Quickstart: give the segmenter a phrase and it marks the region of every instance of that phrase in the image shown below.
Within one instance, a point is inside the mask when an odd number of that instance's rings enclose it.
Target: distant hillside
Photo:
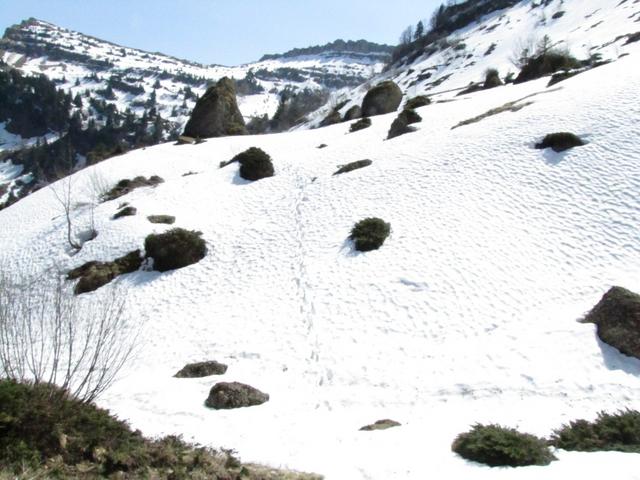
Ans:
[[[336,41],[321,45],[305,48],[296,48],[282,54],[268,54],[263,56],[259,61],[263,61],[312,55],[319,55],[323,54],[328,55],[351,55],[386,61],[390,59],[390,55],[393,51],[394,47],[387,45],[379,44],[362,40],[355,41],[338,39]]]

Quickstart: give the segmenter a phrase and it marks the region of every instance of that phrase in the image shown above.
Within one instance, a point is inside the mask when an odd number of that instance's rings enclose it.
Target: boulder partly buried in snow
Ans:
[[[215,409],[231,409],[238,408],[261,405],[269,400],[269,395],[251,386],[237,382],[220,382],[213,386],[205,403],[207,407]]]
[[[227,365],[214,361],[207,361],[203,362],[199,362],[187,364],[178,372],[174,376],[177,378],[200,378],[215,375],[223,375],[227,370]]]
[[[403,95],[401,89],[392,81],[384,81],[369,90],[363,100],[361,109],[362,115],[366,117],[390,113],[396,111],[400,105]]]
[[[604,342],[616,348],[624,354],[635,357],[640,359],[640,295],[619,286],[615,286],[605,293],[600,301],[585,317],[584,322],[596,324],[598,337]]]
[[[195,138],[206,138],[239,135],[244,135],[248,133],[241,113],[237,104],[234,81],[224,76],[216,85],[209,87],[203,97],[198,100],[184,131],[184,136]]]

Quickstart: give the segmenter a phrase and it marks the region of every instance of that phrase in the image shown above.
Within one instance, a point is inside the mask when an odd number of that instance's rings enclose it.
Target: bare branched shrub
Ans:
[[[92,401],[112,385],[118,373],[131,356],[136,344],[138,330],[132,328],[127,319],[124,292],[117,288],[81,299],[73,297],[64,287],[62,280],[48,286],[42,279],[27,281],[0,276],[0,376],[17,381],[55,384],[86,403]]]
[[[55,199],[62,209],[65,217],[66,225],[67,242],[74,250],[78,251],[82,248],[82,244],[76,239],[73,225],[72,212],[74,205],[74,196],[73,179],[69,176],[54,184],[49,187],[53,194]]]

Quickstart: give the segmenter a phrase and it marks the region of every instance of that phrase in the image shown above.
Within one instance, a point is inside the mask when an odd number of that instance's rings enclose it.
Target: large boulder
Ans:
[[[600,302],[586,315],[584,322],[595,323],[597,327],[597,334],[602,341],[616,348],[624,354],[635,357],[640,359],[640,295],[619,286],[615,286],[605,293]]]
[[[363,100],[361,110],[364,117],[372,116],[390,113],[396,111],[401,103],[403,94],[400,88],[392,81],[384,81],[369,90]]]
[[[209,87],[203,97],[198,100],[184,131],[185,136],[196,138],[205,138],[238,135],[244,135],[248,133],[241,113],[237,105],[234,81],[224,76],[216,85]]]
[[[217,409],[232,409],[259,405],[264,403],[269,400],[269,395],[262,392],[251,386],[237,382],[220,382],[213,386],[208,397],[205,402],[206,407]]]

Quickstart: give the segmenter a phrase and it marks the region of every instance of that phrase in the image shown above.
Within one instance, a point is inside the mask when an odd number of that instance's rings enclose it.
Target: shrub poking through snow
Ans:
[[[363,118],[350,125],[350,131],[351,133],[368,128],[372,125],[371,119],[369,118]]]
[[[356,250],[364,252],[379,249],[390,234],[390,224],[379,218],[371,217],[357,222],[352,229],[350,235],[350,239],[354,242]]]
[[[405,109],[414,109],[429,105],[431,101],[429,97],[424,95],[420,95],[407,100],[405,105]]]
[[[80,294],[94,291],[107,284],[120,275],[133,272],[140,268],[142,261],[139,249],[125,255],[110,262],[106,262],[90,261],[68,272],[67,279],[71,280],[80,279],[74,289],[74,294]]]
[[[342,122],[342,116],[341,116],[339,111],[335,110],[334,110],[328,114],[320,123],[319,127],[324,127],[340,123]]]
[[[408,125],[421,122],[422,119],[418,113],[410,109],[404,109],[391,124],[387,139],[391,139],[408,133],[414,132],[416,129]]]
[[[354,105],[347,110],[342,120],[344,122],[354,120],[361,117],[362,115],[361,107],[357,105]]]
[[[174,224],[176,219],[175,216],[165,215],[149,215],[147,218],[149,222],[156,224]]]
[[[612,414],[601,412],[595,421],[591,422],[584,420],[573,421],[554,432],[551,442],[554,446],[563,450],[592,452],[597,451],[615,451],[640,453],[640,412],[633,410],[627,410]]]
[[[231,409],[238,408],[261,405],[269,400],[269,395],[264,393],[257,389],[251,386],[237,382],[226,383],[225,381],[214,385],[210,391],[209,397],[205,400],[205,405],[210,408],[217,409]]]
[[[354,170],[366,167],[372,164],[372,161],[368,159],[363,159],[365,160],[360,160],[349,163],[340,167],[333,175],[336,175],[350,172]]]
[[[466,459],[494,467],[499,466],[509,466],[513,467],[533,465],[547,465],[555,459],[548,447],[546,441],[529,434],[522,433],[517,430],[496,425],[482,425],[478,424],[473,427],[471,431],[458,435],[452,445],[452,450]]]
[[[550,50],[528,60],[523,66],[520,73],[513,82],[516,84],[543,77],[554,73],[561,70],[570,70],[576,68],[580,68],[582,65],[578,60],[567,53],[553,50]]]
[[[254,181],[273,176],[274,174],[274,168],[270,156],[260,148],[252,147],[247,150],[237,155],[230,161],[226,163],[240,162],[240,175],[243,179]]]
[[[161,272],[181,268],[198,262],[205,256],[207,251],[205,242],[201,237],[201,232],[190,231],[180,228],[174,228],[164,233],[158,234],[151,234],[146,237],[144,245],[147,257],[153,258],[154,264],[153,269]]]
[[[400,88],[392,81],[384,81],[375,86],[368,91],[363,100],[361,109],[362,115],[366,117],[390,113],[396,111],[401,103],[403,94]]]
[[[199,378],[214,375],[223,375],[227,370],[227,365],[214,361],[207,361],[203,362],[191,363],[186,365],[178,372],[174,376],[177,378]]]
[[[543,140],[535,145],[535,149],[542,149],[551,148],[556,152],[561,152],[577,146],[583,146],[585,144],[579,137],[572,133],[568,132],[559,132],[546,135]]]
[[[584,322],[596,324],[598,337],[604,342],[616,348],[625,355],[640,358],[640,295],[618,286],[614,286],[608,291],[604,295],[598,303],[584,318]]]
[[[485,78],[483,88],[486,89],[495,88],[504,84],[500,78],[498,70],[494,69],[488,69],[485,73]]]

